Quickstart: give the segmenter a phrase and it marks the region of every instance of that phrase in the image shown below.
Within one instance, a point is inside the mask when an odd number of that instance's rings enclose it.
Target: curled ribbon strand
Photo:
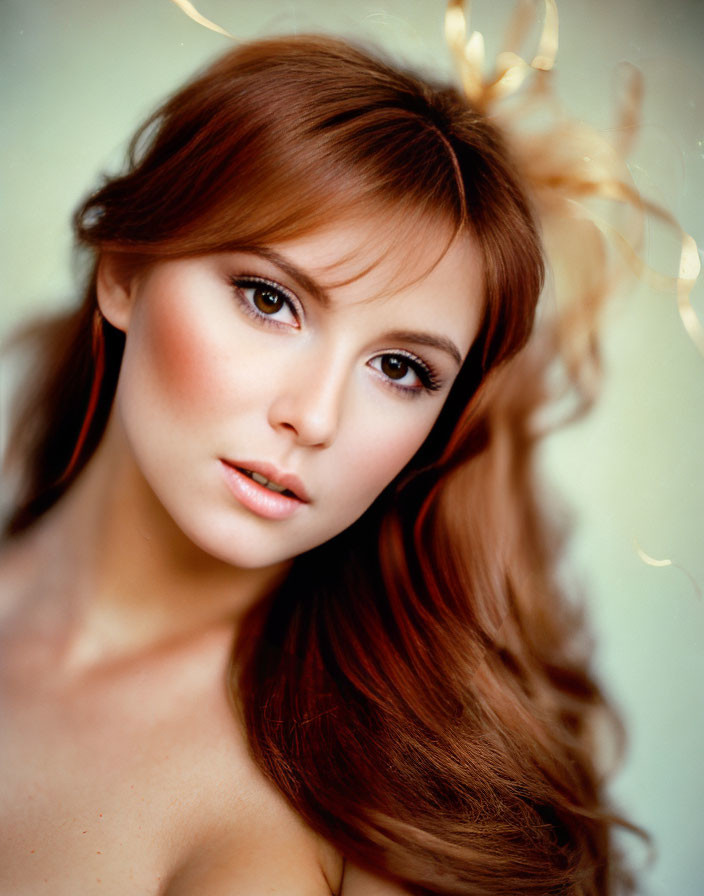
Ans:
[[[634,546],[639,557],[645,564],[655,567],[667,567],[673,565],[672,560],[668,559],[658,560],[652,557],[642,550],[636,538],[634,538]]]
[[[234,36],[226,30],[201,14],[189,0],[171,0],[177,6],[188,16],[197,23],[215,32],[234,40]]]
[[[669,559],[657,560],[646,553],[640,546],[637,539],[634,536],[633,541],[634,547],[638,556],[642,562],[649,566],[659,568],[672,567],[680,570],[689,580],[695,592],[698,599],[702,600],[702,591],[699,585],[692,575],[683,567]]]

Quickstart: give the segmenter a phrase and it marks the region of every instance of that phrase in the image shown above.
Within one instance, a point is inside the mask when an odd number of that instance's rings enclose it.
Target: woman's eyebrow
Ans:
[[[463,362],[462,356],[457,346],[449,337],[418,331],[399,331],[388,332],[384,334],[383,338],[394,341],[410,343],[418,345],[432,347],[440,350],[447,354],[455,361],[458,366],[461,366]]]
[[[324,288],[315,280],[285,257],[269,247],[260,247],[255,252],[277,266],[318,302],[323,307],[330,307],[330,298]],[[394,341],[405,342],[435,348],[449,355],[459,367],[463,362],[462,356],[457,346],[449,337],[418,331],[399,330],[386,333],[383,338]]]
[[[269,247],[258,247],[255,252],[278,267],[293,280],[306,292],[310,295],[323,307],[328,307],[330,303],[329,296],[323,287],[315,280],[285,257]]]

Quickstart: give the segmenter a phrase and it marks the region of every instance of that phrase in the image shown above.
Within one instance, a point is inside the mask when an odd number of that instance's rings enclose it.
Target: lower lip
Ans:
[[[301,500],[273,491],[251,479],[235,467],[221,461],[226,482],[233,494],[244,507],[262,518],[276,520],[284,520],[296,513],[305,503]]]

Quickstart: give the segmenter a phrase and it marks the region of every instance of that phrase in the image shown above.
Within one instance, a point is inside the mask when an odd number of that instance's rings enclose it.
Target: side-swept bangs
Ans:
[[[140,130],[131,144],[129,173],[106,184],[79,209],[76,219],[80,239],[94,246],[160,257],[264,245],[305,235],[341,218],[364,217],[372,207],[394,209],[396,217],[439,214],[457,230],[464,218],[462,195],[449,144],[420,111],[415,84],[379,62],[371,69],[368,55],[329,38],[301,37],[258,42],[233,50],[163,105]]]

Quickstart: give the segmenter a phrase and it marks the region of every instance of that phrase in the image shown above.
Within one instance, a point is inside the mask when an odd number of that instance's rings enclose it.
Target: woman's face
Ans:
[[[412,244],[379,250],[389,222],[375,217],[363,225],[341,225],[255,253],[226,252],[159,262],[124,285],[99,277],[99,298],[104,315],[127,334],[114,412],[105,438],[131,459],[142,487],[154,494],[176,525],[199,547],[225,562],[248,568],[261,568],[289,559],[330,539],[357,519],[413,456],[431,430],[478,328],[482,311],[483,277],[479,250],[466,235],[456,239],[437,264],[448,234],[438,226],[429,226]]]

